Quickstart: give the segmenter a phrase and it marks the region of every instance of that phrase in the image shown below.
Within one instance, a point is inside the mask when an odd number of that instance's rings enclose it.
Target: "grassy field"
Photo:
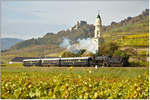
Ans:
[[[3,77],[3,76],[8,78],[13,76],[14,75],[22,75],[22,73],[26,73],[31,77],[37,77],[37,78],[42,76],[42,78],[47,78],[47,76],[54,76],[59,74],[63,74],[63,75],[72,73],[76,75],[80,75],[86,77],[88,75],[94,76],[98,78],[102,78],[104,77],[110,79],[115,78],[119,79],[123,79],[130,78],[130,79],[135,78],[140,75],[144,74],[146,71],[148,74],[148,68],[142,67],[143,68],[133,67],[108,67],[100,68],[96,69],[92,67],[73,67],[71,70],[71,67],[31,67],[15,66],[14,65],[12,66],[2,67],[2,79]],[[89,71],[91,71],[91,72],[89,75]],[[7,74],[9,74],[8,75],[4,75]],[[10,74],[10,77],[9,75]],[[37,75],[34,75],[35,74]]]
[[[1,78],[2,86],[1,97],[4,98],[49,98],[57,99],[62,98],[69,98],[71,99],[76,98],[80,99],[95,98],[125,98],[123,99],[133,98],[137,99],[138,98],[148,98],[149,94],[149,86],[148,75],[149,71],[147,67],[115,67],[107,68],[109,67],[94,69],[96,68],[88,67],[28,67],[24,67],[20,64],[14,64],[10,65],[6,65],[6,66],[1,68],[1,72],[2,74]]]

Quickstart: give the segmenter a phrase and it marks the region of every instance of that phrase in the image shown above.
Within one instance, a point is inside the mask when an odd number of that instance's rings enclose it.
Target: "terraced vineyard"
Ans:
[[[17,67],[12,66],[7,66],[2,68],[1,89],[1,98],[9,98],[19,99],[30,98],[35,99],[33,98],[39,99],[43,98],[44,99],[56,99],[54,98],[61,99],[59,98],[68,99],[94,99],[98,98],[109,99],[113,98],[120,99],[130,99],[128,98],[141,99],[139,98],[145,99],[149,97],[149,87],[148,68],[97,68],[99,69],[91,68],[72,68],[74,67],[66,68],[61,68],[55,67],[47,68],[45,67],[41,68],[39,67],[25,68],[21,66]]]
[[[118,40],[118,44],[123,47],[125,46],[138,47],[148,47],[149,45],[149,33],[144,33],[140,34],[136,34],[124,36],[122,38]]]

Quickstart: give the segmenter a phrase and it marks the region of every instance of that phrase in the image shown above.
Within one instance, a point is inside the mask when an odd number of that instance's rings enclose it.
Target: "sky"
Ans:
[[[140,14],[147,8],[149,8],[149,4],[148,0],[106,0],[92,1],[86,0],[88,1],[2,1],[1,4],[1,37],[17,38],[22,39],[28,39],[41,37],[45,35],[46,33],[51,32],[56,33],[62,30],[66,30],[71,27],[75,25],[77,21],[82,20],[87,21],[88,24],[95,24],[95,20],[98,12],[98,10],[100,10],[100,14],[102,21],[102,25],[110,25],[112,21],[118,22],[130,16],[132,17],[136,16]]]

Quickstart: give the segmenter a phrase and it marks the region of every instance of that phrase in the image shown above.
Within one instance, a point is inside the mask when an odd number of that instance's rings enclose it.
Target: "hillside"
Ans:
[[[33,38],[19,43],[12,47],[11,50],[16,49],[29,48],[27,47],[34,46],[45,45],[49,46],[47,45],[51,46],[53,45],[54,46],[59,46],[59,45],[63,40],[64,38],[68,38],[72,40],[73,42],[77,42],[75,41],[80,38],[80,39],[90,37],[92,37],[94,33],[93,34],[94,30],[94,26],[93,25],[89,25],[85,22],[81,21],[81,23],[78,23],[70,29],[69,29],[65,31],[63,30],[59,32],[54,34],[55,33],[48,33],[42,37],[37,39],[35,39]]]
[[[22,42],[20,41],[24,41],[22,39],[12,38],[1,38],[1,50],[6,50],[10,48],[17,43]]]
[[[103,36],[105,40],[105,42],[114,42],[119,45],[120,49],[124,50],[126,53],[130,55],[130,57],[129,61],[132,62],[132,61],[140,63],[138,62],[146,62],[148,61],[149,53],[149,10],[146,9],[146,10],[142,12],[143,13],[139,15],[134,17],[129,17],[122,21],[118,23],[112,22],[113,23],[109,26],[105,27],[105,31],[103,32]]]
[[[143,13],[138,16],[131,18],[133,17],[128,17],[128,18],[118,23],[114,24],[116,22],[111,22],[113,23],[109,26],[105,27],[105,31],[102,33],[104,38],[106,42],[116,41],[121,47],[143,47],[141,48],[146,47],[146,49],[149,45],[148,43],[149,37],[148,39],[149,35],[149,10],[146,9],[146,10],[142,12]],[[129,41],[130,39],[130,43]]]
[[[149,54],[148,53],[149,42],[148,44],[149,36],[149,10],[147,9],[140,14],[140,15],[133,17],[129,17],[122,21],[118,23],[114,22],[110,23],[112,24],[108,26],[103,26],[103,30],[102,35],[103,36],[106,43],[109,42],[114,42],[118,44],[122,50],[126,50],[132,57],[137,56],[141,56],[141,55],[146,58]],[[3,52],[2,55],[6,55],[10,56],[9,59],[15,56],[41,56],[45,55],[54,56],[58,56],[62,53],[64,49],[59,47],[60,43],[62,42],[64,38],[69,38],[71,41],[71,43],[75,43],[79,38],[81,39],[91,37],[93,37],[94,33],[94,25],[90,25],[88,24],[84,21],[79,21],[81,22],[77,22],[77,24],[67,30],[63,30],[57,33],[48,33],[44,36],[37,39],[32,39],[28,40],[18,43],[6,52]],[[131,51],[134,52],[135,50],[136,54],[132,54]],[[6,56],[4,57],[7,58]]]

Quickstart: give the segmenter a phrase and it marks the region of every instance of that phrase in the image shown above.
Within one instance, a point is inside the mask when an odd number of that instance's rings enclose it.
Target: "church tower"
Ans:
[[[95,31],[94,39],[95,38],[100,38],[101,36],[102,23],[99,13],[96,18]]]
[[[99,47],[100,49],[101,42],[103,42],[103,38],[101,37],[102,23],[100,15],[98,14],[96,18],[95,29],[94,37],[92,39],[95,45],[96,51],[97,52],[99,52]]]

